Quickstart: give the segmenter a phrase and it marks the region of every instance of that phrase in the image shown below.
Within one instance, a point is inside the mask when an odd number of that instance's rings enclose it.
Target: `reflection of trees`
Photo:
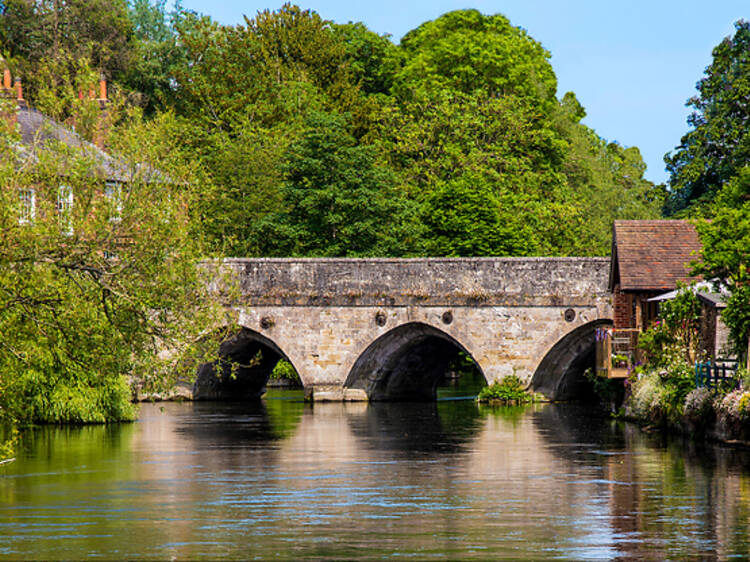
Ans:
[[[622,424],[614,423],[605,417],[599,410],[588,404],[549,404],[548,406],[534,411],[532,415],[532,421],[543,437],[546,444],[556,455],[573,462],[590,461],[598,458],[596,452],[604,448],[608,449],[621,450],[625,447],[625,443]]]
[[[270,442],[286,438],[293,434],[301,419],[304,406],[301,402],[275,400],[273,401],[262,401],[215,403],[193,402],[191,415],[185,417],[174,431],[179,435],[193,441],[198,448],[207,445],[217,447],[241,447],[245,444]]]
[[[482,419],[475,401],[462,401],[415,403],[394,403],[380,402],[372,403],[365,409],[355,414],[348,415],[347,420],[352,432],[364,446],[371,449],[389,451],[401,456],[422,458],[453,453],[458,451],[469,443],[480,430]]]
[[[136,423],[115,423],[113,424],[71,425],[60,426],[54,425],[46,425],[37,427],[24,433],[21,443],[24,452],[24,456],[33,458],[41,462],[55,459],[64,462],[67,458],[75,456],[78,462],[90,461],[94,463],[99,459],[110,459],[118,456],[121,451],[128,451]]]
[[[750,516],[750,481],[747,470],[750,466],[750,452],[685,439],[660,433],[648,434],[631,424],[593,417],[584,408],[571,405],[551,405],[533,413],[533,420],[548,449],[565,461],[577,472],[584,466],[600,474],[602,493],[608,498],[610,524],[615,534],[615,548],[625,557],[667,559],[686,555],[713,558],[731,554],[748,556],[748,536]]]

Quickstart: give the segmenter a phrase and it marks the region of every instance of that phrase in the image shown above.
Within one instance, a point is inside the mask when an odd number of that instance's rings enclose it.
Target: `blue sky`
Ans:
[[[436,0],[383,0],[363,2],[352,0],[299,0],[298,5],[317,11],[322,17],[338,22],[362,21],[373,31],[390,34],[396,43],[409,30],[450,10],[475,8],[486,14],[503,13],[516,25],[524,28],[552,53],[551,61],[558,78],[558,95],[573,90],[588,113],[584,122],[595,129],[600,136],[627,146],[639,146],[648,166],[646,177],[656,182],[667,181],[662,155],[674,148],[687,130],[685,101],[695,93],[695,85],[710,62],[712,48],[732,32],[735,20],[750,18],[750,2],[746,0],[683,1],[663,0],[614,2],[603,0],[498,0],[472,1]],[[274,3],[232,0],[212,3],[205,0],[183,0],[183,7],[206,14],[225,24],[243,23],[243,13],[252,17],[258,10],[279,8],[283,2]]]

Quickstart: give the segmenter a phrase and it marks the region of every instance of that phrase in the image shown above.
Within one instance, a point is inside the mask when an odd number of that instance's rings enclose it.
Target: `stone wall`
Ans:
[[[243,302],[250,305],[303,306],[496,306],[558,306],[564,303],[571,306],[585,306],[594,304],[607,295],[608,258],[438,258],[404,259],[360,259],[243,258],[223,260],[223,264],[239,278]]]

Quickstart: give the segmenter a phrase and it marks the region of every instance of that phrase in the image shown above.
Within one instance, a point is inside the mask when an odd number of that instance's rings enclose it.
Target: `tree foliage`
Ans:
[[[676,152],[665,157],[671,174],[669,195],[665,209],[667,213],[699,216],[697,227],[703,245],[702,261],[695,270],[729,293],[722,318],[727,325],[737,354],[742,357],[746,356],[750,334],[750,221],[750,136],[747,125],[750,118],[750,22],[741,20],[735,23],[735,35],[725,38],[713,51],[713,59],[697,86],[699,93],[687,102],[695,109],[688,121],[692,128],[683,138]]]
[[[285,175],[280,210],[267,216],[260,230],[262,238],[268,246],[267,254],[287,256],[329,256],[404,255],[413,250],[417,242],[416,233],[410,231],[409,216],[410,207],[404,196],[395,190],[393,174],[376,160],[376,153],[372,147],[358,145],[348,130],[346,118],[329,114],[313,114],[306,123],[306,128],[300,139],[291,146],[286,156]]]
[[[687,105],[694,109],[688,120],[691,130],[683,137],[675,152],[664,156],[670,176],[670,194],[665,206],[665,212],[670,215],[709,203],[723,186],[744,167],[750,158],[750,133],[747,128],[750,117],[750,22],[740,20],[735,25],[734,35],[723,40],[713,51],[713,62],[706,68],[705,75],[697,84],[698,94],[688,100]]]
[[[128,69],[134,54],[133,29],[125,0],[68,0],[64,2],[45,0],[3,0],[0,4],[0,38],[3,54],[10,58],[14,75],[22,77],[30,95],[51,84],[60,85],[66,76],[75,75],[74,69],[83,60],[89,61],[91,66],[111,79],[121,77]],[[40,73],[40,66],[56,68],[61,75]]]
[[[461,10],[448,13],[433,21],[424,23],[404,36],[400,44],[406,55],[406,62],[399,74],[399,89],[449,90],[466,94],[481,92],[490,97],[513,96],[543,107],[553,104],[557,84],[555,75],[549,62],[549,53],[519,27],[512,26],[507,18],[501,15],[486,16],[475,10]]]
[[[130,382],[166,383],[176,373],[173,355],[164,353],[174,349],[187,354],[198,349],[198,338],[217,313],[197,262],[202,251],[191,231],[190,209],[196,197],[194,176],[169,145],[170,116],[143,125],[136,117],[112,135],[109,145],[118,158],[108,163],[92,145],[74,146],[50,140],[19,151],[13,131],[4,131],[0,155],[0,367],[3,374],[0,389],[0,422],[99,422],[134,418]],[[104,188],[105,169],[115,166],[122,181]]]
[[[722,188],[709,212],[710,220],[703,219],[696,223],[703,247],[701,255],[702,261],[697,268],[697,272],[702,274],[729,292],[722,318],[729,329],[731,339],[738,356],[745,357],[748,349],[748,341],[750,337],[750,167],[746,166]]]
[[[674,298],[660,302],[659,319],[656,324],[651,327],[639,336],[639,347],[644,350],[647,363],[652,367],[664,367],[676,363],[682,363],[686,365],[692,365],[698,358],[700,338],[700,321],[701,309],[700,302],[694,290],[679,283],[677,293]]]

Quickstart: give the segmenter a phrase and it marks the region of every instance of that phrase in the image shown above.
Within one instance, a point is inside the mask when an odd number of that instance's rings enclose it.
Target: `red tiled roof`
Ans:
[[[622,291],[645,290],[674,290],[678,281],[688,282],[697,279],[690,276],[690,263],[698,260],[701,244],[697,233],[693,225],[687,221],[679,220],[622,220],[614,222],[612,257],[612,263],[610,275],[610,290],[619,280]]]

